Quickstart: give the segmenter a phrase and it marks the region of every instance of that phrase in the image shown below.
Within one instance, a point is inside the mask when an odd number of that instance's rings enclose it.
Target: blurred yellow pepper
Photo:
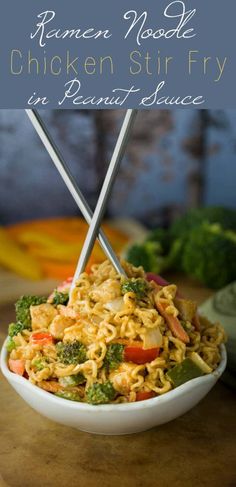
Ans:
[[[0,265],[1,265],[25,278],[34,279],[40,279],[42,276],[42,272],[41,267],[37,260],[23,249],[9,236],[7,232],[4,228],[0,227]]]

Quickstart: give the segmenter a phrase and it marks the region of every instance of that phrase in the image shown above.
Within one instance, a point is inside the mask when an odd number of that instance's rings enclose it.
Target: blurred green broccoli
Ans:
[[[23,296],[16,302],[15,306],[16,312],[16,321],[21,323],[23,324],[25,329],[31,329],[31,322],[30,307],[44,303],[48,300],[44,297],[34,296]]]
[[[146,240],[146,242],[151,242],[158,243],[159,245],[159,253],[165,255],[169,252],[171,242],[169,237],[169,233],[167,229],[161,228],[157,228],[152,230],[148,233]]]
[[[142,265],[145,271],[160,274],[168,270],[172,270],[181,271],[198,279],[209,287],[217,289],[236,279],[236,269],[234,264],[235,248],[234,240],[236,232],[236,210],[220,207],[206,207],[208,208],[191,209],[183,216],[175,221],[168,230],[158,229],[151,231],[143,244],[139,244],[131,246],[127,253],[127,260],[136,266]],[[221,263],[219,268],[218,260]]]
[[[186,273],[197,279],[206,285],[214,289],[219,289],[235,279],[236,275],[236,233],[229,230],[225,230],[218,224],[203,224],[191,231],[186,242],[183,257],[183,268]]]
[[[146,272],[153,272],[159,275],[166,267],[166,258],[164,257],[161,245],[158,241],[156,242],[148,240],[142,243],[133,245],[128,249],[126,259],[132,264],[137,267],[142,266]]]
[[[171,226],[169,230],[169,236],[171,243],[169,262],[170,268],[180,271],[188,272],[184,263],[186,245],[188,244],[191,233],[197,228],[198,228],[204,224],[220,224],[223,229],[227,229],[236,230],[236,211],[222,207],[207,207],[205,208],[191,209],[184,215],[176,220]]]
[[[72,341],[74,342],[65,342],[67,343],[60,342],[56,344],[57,354],[59,359],[62,363],[67,365],[72,364],[77,364],[82,363],[86,361],[86,347],[80,342],[76,340]]]
[[[176,220],[171,226],[169,232],[170,238],[172,242],[176,239],[180,238],[181,239],[191,231],[198,226],[204,223],[215,224],[220,224],[223,229],[226,229],[236,231],[236,211],[228,208],[220,207],[207,207],[205,208],[191,209],[184,215]]]
[[[109,381],[106,382],[102,384],[98,383],[94,383],[93,385],[88,388],[86,396],[87,398],[88,403],[95,405],[104,404],[108,403],[114,400],[116,396],[116,392],[111,382]]]
[[[236,211],[234,210],[222,207],[207,207],[205,208],[191,209],[183,216],[175,221],[170,228],[169,232],[172,243],[169,258],[170,268],[182,271],[189,275],[197,278],[203,283],[214,289],[218,289],[233,280],[236,276],[233,270],[228,268],[227,259],[224,255],[224,269],[221,269],[221,275],[216,279],[214,275],[218,273],[217,266],[217,262],[218,256],[226,251],[225,244],[214,236],[207,237],[207,244],[204,243],[205,233],[206,229],[211,227],[211,231],[218,226],[222,230],[229,230],[236,231]],[[193,265],[197,263],[194,258],[194,264],[191,264],[191,259],[194,252],[198,253],[197,264],[198,268],[193,269]],[[210,259],[206,271],[206,253]],[[206,252],[205,245],[209,247]],[[212,267],[211,272],[208,266]],[[204,273],[201,267],[205,268]]]

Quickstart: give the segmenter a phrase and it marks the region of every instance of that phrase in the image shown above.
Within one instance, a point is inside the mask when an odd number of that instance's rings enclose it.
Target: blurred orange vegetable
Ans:
[[[46,260],[39,260],[43,273],[45,277],[52,277],[56,279],[65,279],[69,276],[73,276],[75,271],[76,266],[76,262],[73,266],[73,264],[61,263],[57,263],[44,259]]]
[[[19,223],[6,228],[6,233],[32,260],[35,264],[30,265],[32,272],[34,267],[40,269],[44,277],[63,279],[69,276],[73,275],[79,255],[81,251],[86,234],[88,230],[88,225],[82,218],[76,217],[63,217],[59,218],[52,218]],[[127,235],[121,231],[105,223],[103,228],[116,253],[120,253],[123,247],[128,241]],[[103,252],[98,242],[96,242],[86,270],[89,271],[92,264],[101,262],[105,257]]]

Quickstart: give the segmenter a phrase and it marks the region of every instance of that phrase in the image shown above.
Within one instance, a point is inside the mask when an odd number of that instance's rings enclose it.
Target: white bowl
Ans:
[[[236,281],[219,290],[219,291],[204,302],[200,305],[199,309],[199,313],[203,316],[207,317],[212,323],[221,323],[227,335],[227,342],[226,346],[227,352],[227,359],[228,367],[236,379],[236,328],[235,324],[236,318]]]
[[[74,402],[60,398],[49,393],[32,384],[26,379],[9,371],[7,363],[7,352],[4,343],[1,353],[1,366],[2,372],[8,381],[20,396],[35,410],[53,421],[91,433],[111,435],[131,434],[143,431],[170,421],[184,414],[196,405],[211,389],[225,370],[227,359],[224,345],[221,346],[221,361],[217,369],[212,373],[192,380],[163,395],[147,400],[138,402],[130,403],[103,405],[95,406],[83,403]]]

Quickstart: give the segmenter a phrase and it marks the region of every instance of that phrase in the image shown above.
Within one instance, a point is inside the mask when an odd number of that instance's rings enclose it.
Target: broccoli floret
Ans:
[[[104,361],[104,366],[108,369],[116,369],[123,360],[124,345],[117,343],[113,343],[108,346],[107,349],[106,355]]]
[[[56,305],[67,305],[69,300],[69,293],[64,292],[60,292],[56,290],[55,289],[52,304]]]
[[[104,384],[96,383],[89,387],[87,391],[86,397],[88,402],[94,405],[105,404],[110,402],[114,400],[116,396],[116,392],[111,382],[107,380]]]
[[[183,267],[186,273],[199,280],[206,285],[212,288],[217,289],[222,287],[236,278],[236,233],[223,230],[220,225],[214,225],[204,224],[191,231],[185,246],[183,257]]]
[[[182,238],[186,235],[192,230],[198,226],[204,223],[213,224],[220,224],[223,229],[227,229],[236,231],[236,211],[234,210],[222,207],[207,207],[205,208],[191,209],[183,216],[177,219],[172,225],[170,229],[170,235],[173,241],[177,238]]]
[[[155,229],[150,231],[146,239],[146,242],[151,242],[158,243],[159,245],[159,252],[161,249],[161,253],[165,255],[169,252],[170,244],[169,231],[165,229],[161,228],[157,228]]]
[[[16,348],[16,345],[14,341],[11,337],[9,337],[7,342],[6,344],[6,348],[9,353]]]
[[[71,364],[77,364],[82,363],[86,361],[86,347],[80,342],[76,340],[72,342],[65,342],[67,343],[60,342],[56,345],[58,358],[63,363],[68,365]]]
[[[203,213],[204,220],[211,224],[219,224],[223,229],[236,231],[236,212],[235,210],[223,207],[207,207],[203,209],[198,210]]]
[[[159,274],[169,269],[185,272],[195,276],[197,272],[202,276],[202,271],[192,271],[191,259],[188,259],[189,249],[194,240],[192,233],[196,235],[199,228],[203,226],[220,225],[221,230],[236,232],[236,211],[234,210],[222,207],[206,207],[208,208],[191,209],[183,216],[174,222],[168,231],[159,228],[150,232],[145,242],[141,244],[134,245],[127,251],[127,260],[136,266],[142,265],[146,272],[152,272]],[[229,277],[222,276],[219,280],[220,283],[229,282]],[[212,279],[208,278],[208,285],[212,286]],[[213,287],[218,288],[220,285],[216,283]],[[206,283],[206,279],[201,279],[202,282]],[[231,273],[234,279],[236,274]]]
[[[129,292],[134,292],[136,295],[137,299],[141,299],[145,297],[149,289],[149,287],[148,283],[145,279],[139,278],[132,278],[125,280],[121,285],[121,292],[123,295]]]
[[[8,333],[9,337],[12,337],[17,335],[17,334],[22,332],[25,327],[21,322],[17,322],[19,323],[11,323],[8,328]]]
[[[181,217],[177,218],[172,224],[169,231],[172,242],[176,239],[181,239],[186,235],[195,227],[202,224],[204,218],[202,213],[201,210],[197,209],[190,209],[186,214]]]
[[[31,329],[31,324],[30,307],[44,303],[48,300],[44,297],[32,296],[23,296],[16,302],[15,306],[16,312],[16,321],[21,323],[23,324],[25,329]]]
[[[204,208],[200,209],[193,209],[189,210],[186,214],[176,220],[171,226],[169,230],[169,235],[171,244],[169,253],[169,257],[170,267],[179,271],[183,271],[183,257],[185,250],[185,246],[188,240],[191,231],[195,228],[199,226],[203,223],[205,217]]]
[[[132,264],[137,267],[142,266],[146,272],[153,272],[159,274],[166,268],[167,264],[167,260],[162,254],[162,250],[161,246],[159,242],[149,241],[139,244],[135,244],[128,249],[127,254],[127,260]]]
[[[189,211],[182,217],[175,221],[172,225],[169,232],[171,242],[172,242],[168,259],[170,267],[180,271],[184,271],[188,273],[186,263],[184,264],[186,248],[189,248],[189,239],[192,232],[204,225],[211,225],[215,224],[220,225],[221,228],[227,230],[232,230],[236,231],[236,211],[221,207],[209,207],[205,208],[193,209]]]
[[[74,401],[80,402],[81,400],[81,395],[80,397],[79,393],[72,391],[62,391],[55,393],[55,395],[61,398],[69,400]]]
[[[59,378],[59,384],[66,388],[69,387],[74,387],[78,385],[82,384],[85,382],[85,378],[83,374],[81,373],[77,373],[79,374],[63,377]]]
[[[18,322],[19,323],[11,323],[8,328],[8,340],[6,346],[6,348],[9,353],[14,349],[16,348],[16,345],[13,339],[13,337],[22,332],[25,327],[24,326],[22,323]]]
[[[37,357],[33,359],[32,362],[33,367],[37,370],[35,371],[40,371],[47,367],[48,363],[45,357]]]
[[[37,371],[40,371],[44,369],[45,367],[45,362],[41,361],[43,360],[37,359],[39,360],[35,360],[33,364],[33,365]]]
[[[182,263],[184,253],[185,245],[187,241],[187,237],[182,238],[178,238],[174,240],[172,244],[168,255],[166,258],[168,264],[167,268],[179,271],[183,271],[183,261]]]
[[[126,259],[132,264],[137,267],[142,266],[146,272],[152,272],[157,274],[161,274],[161,273],[169,268],[171,263],[169,259],[169,252],[171,244],[171,240],[169,236],[169,232],[161,228],[158,228],[151,231],[144,242],[139,244],[135,244],[128,249]]]

